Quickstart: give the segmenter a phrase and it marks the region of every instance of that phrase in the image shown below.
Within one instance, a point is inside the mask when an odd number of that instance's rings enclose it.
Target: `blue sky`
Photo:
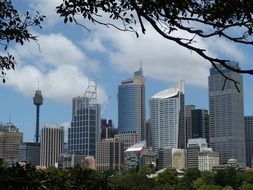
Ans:
[[[24,134],[24,141],[33,141],[35,130],[35,107],[32,100],[39,81],[45,103],[41,106],[41,125],[48,124],[54,124],[67,126],[71,119],[71,102],[73,97],[83,95],[89,80],[96,80],[98,85],[98,98],[102,106],[102,116],[113,119],[115,126],[117,126],[117,88],[121,80],[132,77],[134,71],[138,70],[141,62],[146,80],[146,86],[147,112],[149,112],[148,101],[150,97],[159,91],[166,88],[179,79],[184,79],[186,84],[186,104],[194,104],[199,108],[208,108],[208,94],[207,87],[210,64],[195,54],[169,41],[163,39],[147,25],[147,34],[136,38],[135,34],[123,32],[88,23],[83,23],[90,28],[91,32],[73,24],[64,24],[62,19],[55,13],[55,7],[62,1],[56,0],[15,0],[14,2],[20,10],[38,11],[47,16],[42,30],[33,29],[33,33],[38,36],[39,47],[35,42],[27,43],[23,46],[18,45],[9,47],[9,51],[14,54],[18,63],[15,71],[8,72],[6,84],[0,84],[0,121],[7,122],[10,118]],[[206,48],[213,56],[220,56],[239,62],[242,68],[253,68],[251,48],[238,46],[221,39],[214,38],[206,41],[198,39],[198,46]],[[244,95],[245,115],[253,115],[253,76],[244,76]]]

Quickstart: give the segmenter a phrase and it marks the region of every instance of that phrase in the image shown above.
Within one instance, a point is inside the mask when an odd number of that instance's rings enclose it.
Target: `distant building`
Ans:
[[[157,154],[157,169],[160,170],[164,168],[167,168],[172,166],[172,149],[170,148],[160,148],[162,149],[158,149]]]
[[[196,109],[195,105],[186,105],[185,108],[185,117],[186,125],[187,137],[187,141],[188,143],[188,139],[199,138],[204,138],[206,139],[208,144],[209,144],[209,115],[207,110],[203,109]]]
[[[139,160],[139,167],[141,168],[145,166],[151,166],[155,168],[156,166],[156,153],[150,149],[145,149],[140,153]]]
[[[209,115],[207,110],[201,109],[195,109],[191,111],[192,119],[192,138],[205,138],[207,142],[208,146],[209,144]]]
[[[207,148],[207,144],[206,139],[202,138],[197,138],[195,139],[190,139],[188,140],[187,149],[187,167],[190,168],[198,168],[198,155],[202,150]]]
[[[150,120],[149,118],[146,122],[146,139],[147,147],[150,148],[152,147],[152,138],[151,125]]]
[[[115,135],[118,134],[118,128],[114,128],[113,125],[112,120],[102,119],[101,120],[101,140],[103,139],[114,138]]]
[[[196,106],[194,105],[185,105],[185,117],[186,133],[186,143],[188,143],[188,139],[192,139],[193,138],[192,131],[192,110],[194,110]]]
[[[157,151],[158,149],[167,147],[170,148],[180,148],[185,149],[186,139],[185,121],[184,112],[184,82],[180,81],[172,86],[173,87],[160,92],[151,97],[150,104],[150,109],[152,137],[153,142],[152,145],[154,150]]]
[[[220,63],[215,66],[228,77],[238,82],[237,85],[240,91],[238,91],[233,81],[225,80],[223,76],[213,67],[210,69],[209,82],[209,102],[210,122],[209,120],[210,128],[210,146],[214,151],[219,152],[220,162],[221,164],[225,164],[228,160],[232,158],[237,160],[240,165],[245,165],[246,161],[245,156],[245,135],[244,116],[243,93],[243,78],[241,74],[232,71],[224,67]],[[234,62],[226,62],[229,66],[234,68],[239,69],[239,64]]]
[[[97,89],[96,82],[90,81],[88,87],[85,92],[84,96],[78,97],[73,98],[72,103],[72,117],[71,126],[68,130],[68,149],[70,154],[82,155],[89,156],[95,156],[96,152],[96,143],[100,141],[101,137],[101,118],[100,116],[101,108],[100,104],[97,104]]]
[[[145,134],[145,120],[146,122],[145,115],[146,111],[145,110],[145,81],[142,68],[139,69],[139,70],[135,72],[133,77],[129,79],[125,80],[124,79],[118,87],[118,125],[119,133],[124,133],[128,131],[136,131],[137,137],[137,141],[145,140],[146,139]]]
[[[28,163],[32,165],[33,166],[39,166],[40,164],[40,143],[32,142],[23,142],[19,147],[19,161]]]
[[[96,152],[96,166],[97,170],[102,171],[115,170],[120,171],[120,170],[124,163],[124,155],[123,144],[120,142],[114,139],[105,139],[100,142],[97,143],[97,148],[96,146],[97,151]]]
[[[63,127],[51,126],[44,126],[41,130],[41,135],[40,154],[40,166],[44,167],[55,166],[55,163],[57,163],[59,155],[60,155],[63,153],[64,145],[64,129]]]
[[[219,164],[219,153],[215,152],[213,152],[211,148],[207,148],[202,150],[198,153],[198,169],[201,171],[211,171],[214,166],[218,166]]]
[[[113,137],[120,142],[123,143],[124,151],[131,146],[137,143],[137,135],[136,131],[125,131],[127,132],[122,132],[118,134],[117,134]]]
[[[71,154],[73,155],[67,154],[63,154],[59,155],[57,159],[58,167],[67,168],[74,167],[78,165],[82,165],[82,162],[85,160],[85,156],[83,155],[79,155]]]
[[[186,166],[186,154],[184,149],[168,148],[163,148],[165,149],[160,149],[158,150],[157,161],[157,169],[159,170],[164,168],[173,167],[177,169],[184,169]]]
[[[87,168],[91,169],[96,170],[96,159],[92,156],[86,156],[82,164],[83,165]]]
[[[173,148],[172,151],[172,167],[173,167],[180,170],[181,169],[185,169],[186,167],[186,154],[185,149],[179,149]]]
[[[246,116],[244,117],[245,125],[245,135],[246,139],[245,137],[246,145],[246,164],[248,167],[252,167],[253,153],[253,116]]]
[[[125,164],[127,167],[128,168],[137,168],[139,166],[140,158],[141,153],[146,149],[146,141],[141,141],[131,146],[127,149],[124,151],[125,159]]]
[[[13,124],[13,123],[9,122],[5,124],[0,124],[0,158],[3,159],[9,163],[14,163],[18,161],[19,155],[19,146],[22,144],[23,140],[23,133],[19,132],[18,128]]]

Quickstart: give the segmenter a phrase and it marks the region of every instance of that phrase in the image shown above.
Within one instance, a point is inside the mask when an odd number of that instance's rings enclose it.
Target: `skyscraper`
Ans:
[[[72,103],[72,117],[71,126],[68,131],[68,150],[70,154],[75,154],[89,156],[95,156],[96,150],[96,143],[100,141],[101,137],[100,128],[101,130],[100,104],[97,104],[97,89],[96,82],[92,81],[89,81],[89,85],[85,92],[84,96],[78,97],[73,98]]]
[[[209,115],[207,110],[201,109],[195,109],[191,111],[192,119],[192,138],[205,138],[207,142],[208,146],[209,144]]]
[[[241,75],[225,68],[222,65],[218,64],[216,66],[227,76],[233,79],[238,82],[238,88],[241,89],[239,93],[235,85],[232,81],[228,80],[225,81],[224,77],[213,67],[210,69],[209,84],[209,107],[210,115],[209,119],[210,129],[210,145],[214,151],[219,152],[220,160],[220,164],[225,164],[230,159],[236,159],[240,164],[245,165],[245,139],[244,118],[243,95],[243,79]],[[235,68],[239,68],[238,63],[230,62],[229,65]]]
[[[172,88],[167,89],[160,92],[151,97],[150,103],[151,129],[152,133],[153,149],[156,151],[161,148],[180,148],[184,149],[186,144],[186,132],[185,128],[184,107],[184,81],[180,81],[173,85]]]
[[[119,133],[123,132],[132,131],[136,131],[138,141],[144,140],[145,138],[145,86],[145,82],[142,69],[141,67],[139,70],[135,72],[133,77],[129,79],[125,80],[122,81],[118,88],[118,125]]]
[[[246,116],[244,117],[245,123],[245,133],[246,149],[246,164],[248,167],[252,167],[253,153],[253,116]]]
[[[41,130],[41,135],[40,154],[40,166],[48,167],[50,166],[54,166],[58,159],[58,156],[63,153],[64,143],[64,129],[63,127],[51,126],[44,126]]]

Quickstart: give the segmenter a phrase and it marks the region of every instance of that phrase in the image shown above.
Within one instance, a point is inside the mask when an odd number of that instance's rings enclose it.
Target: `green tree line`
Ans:
[[[213,172],[200,172],[198,169],[190,168],[184,171],[184,176],[178,177],[176,169],[172,168],[167,169],[154,178],[147,177],[153,170],[147,167],[137,171],[136,170],[126,171],[119,173],[118,172],[109,174],[105,172],[103,173],[79,166],[64,169],[51,167],[47,169],[37,169],[34,167],[29,165],[23,165],[17,164],[10,167],[6,165],[2,160],[0,163],[0,189],[7,190],[88,190],[253,190],[253,171],[239,171],[234,168],[229,167],[224,170]]]

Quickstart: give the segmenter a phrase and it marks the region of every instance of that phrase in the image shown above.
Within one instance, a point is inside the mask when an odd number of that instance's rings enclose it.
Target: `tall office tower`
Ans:
[[[184,115],[184,85],[183,81],[179,81],[179,82],[173,85],[173,87],[160,92],[151,97],[150,104],[151,127],[152,133],[152,141],[153,141],[152,145],[154,150],[156,151],[160,148],[179,148],[184,149],[186,144],[185,120]]]
[[[192,110],[196,109],[195,108],[195,105],[186,105],[185,108],[185,117],[186,133],[186,143],[188,143],[188,139],[192,139],[193,138],[192,135]]]
[[[100,142],[97,143],[96,160],[96,164],[97,170],[101,171],[116,170],[120,171],[120,169],[123,165],[124,161],[124,155],[123,144],[120,142],[114,139],[105,139]]]
[[[136,131],[138,140],[139,141],[146,139],[145,136],[145,82],[142,69],[141,67],[139,70],[135,72],[133,77],[129,79],[125,80],[124,80],[120,83],[122,84],[118,86],[118,125],[119,133],[129,131]]]
[[[41,106],[43,102],[43,98],[42,96],[41,89],[40,91],[39,89],[35,91],[35,96],[33,98],[33,102],[35,106],[36,104],[36,125],[35,138],[35,142],[38,143],[39,143],[39,124],[40,110],[40,106]]]
[[[40,143],[28,142],[23,142],[19,147],[19,161],[28,163],[32,165],[33,166],[39,166],[40,164]]]
[[[207,110],[201,109],[195,109],[191,111],[192,123],[192,138],[205,138],[207,142],[208,146],[209,144],[209,115]]]
[[[246,164],[248,167],[252,167],[253,155],[253,116],[246,116],[244,117],[245,123],[245,133],[246,149]]]
[[[187,167],[190,168],[198,168],[198,153],[204,150],[205,149],[207,149],[207,144],[206,139],[202,138],[198,138],[194,139],[189,139],[188,143],[187,144]]]
[[[243,95],[243,79],[241,75],[225,68],[222,65],[218,64],[216,66],[228,77],[238,82],[237,84],[240,91],[239,93],[235,85],[231,80],[225,80],[223,76],[213,67],[210,69],[209,84],[209,106],[210,116],[209,120],[210,128],[210,145],[214,151],[219,152],[220,162],[221,164],[225,164],[230,159],[236,159],[240,165],[245,165],[245,137],[244,118]],[[229,65],[235,68],[239,68],[238,63],[230,62]]]
[[[70,154],[73,154],[89,156],[95,156],[96,150],[96,143],[100,141],[101,137],[100,128],[101,130],[101,119],[100,114],[101,108],[100,104],[97,104],[97,87],[96,82],[90,81],[83,97],[77,97],[73,98],[72,103],[72,117],[71,126],[68,130],[68,149]]]
[[[57,164],[58,158],[63,152],[64,146],[64,129],[63,127],[51,126],[45,126],[41,129],[41,133],[40,152],[40,166],[41,166],[45,167],[54,166],[56,162]]]
[[[114,137],[118,132],[118,128],[114,128],[113,125],[112,120],[102,119],[101,120],[101,140],[104,139],[110,138],[114,138]]]
[[[19,147],[20,145],[23,141],[23,133],[19,132],[18,128],[13,124],[13,123],[9,122],[5,124],[0,124],[0,158],[10,163],[14,163],[18,161],[19,151]]]

